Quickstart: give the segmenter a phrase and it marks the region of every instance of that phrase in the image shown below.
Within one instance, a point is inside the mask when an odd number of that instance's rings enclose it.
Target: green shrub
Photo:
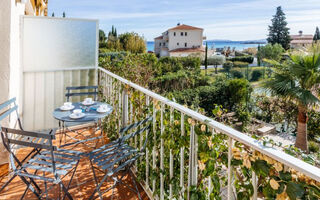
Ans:
[[[242,72],[238,69],[233,69],[230,71],[231,77],[236,78],[243,78],[244,76]]]
[[[234,68],[235,67],[243,68],[248,66],[248,63],[247,62],[235,61],[233,63]]]
[[[229,61],[236,62],[234,61],[245,62],[251,64],[253,63],[254,59],[254,57],[250,55],[246,55],[248,56],[239,56],[232,58],[228,58]]]
[[[312,110],[311,109],[308,113],[308,119],[309,119],[307,124],[308,134],[308,139],[313,140],[314,140],[318,137],[320,137],[320,112]]]
[[[261,78],[263,74],[262,70],[261,70],[255,69],[257,70],[253,70],[252,73],[251,77],[251,81],[257,81]]]
[[[314,142],[315,141],[310,141],[309,144],[309,151],[312,152],[318,152],[320,148],[318,143]]]
[[[229,72],[233,66],[233,62],[229,61],[225,62],[223,65],[223,69],[227,72]]]
[[[198,73],[200,73],[200,68],[201,62],[200,58],[192,57],[161,57],[158,62],[157,68],[155,69],[156,71],[157,76],[167,74],[165,73],[172,72],[176,72],[180,70],[189,70]]]

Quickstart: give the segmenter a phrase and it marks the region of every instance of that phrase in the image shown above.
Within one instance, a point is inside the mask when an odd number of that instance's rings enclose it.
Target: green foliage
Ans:
[[[228,61],[223,64],[223,68],[226,72],[230,72],[230,70],[231,70],[233,66],[233,62],[229,61]]]
[[[320,140],[320,112],[312,109],[308,113],[308,117],[309,119],[307,124],[308,134],[308,138],[311,140],[317,140],[319,138]]]
[[[234,62],[233,63],[234,67],[237,68],[243,68],[247,67],[249,63],[246,62],[236,61]]]
[[[133,33],[126,33],[119,35],[119,39],[120,45],[121,50],[128,51],[132,53],[142,53],[146,52],[146,44],[144,38],[140,36],[136,33],[132,32]]]
[[[105,34],[103,31],[99,31],[99,43],[100,48],[105,48],[110,50],[111,51],[127,51],[133,53],[145,53],[146,51],[146,46],[144,38],[133,32],[129,33],[125,33],[121,34],[118,36],[116,28],[112,25],[112,30],[108,33],[108,37],[106,42],[105,39]]]
[[[267,39],[268,43],[275,44],[280,44],[284,49],[288,49],[290,48],[290,44],[291,38],[290,39],[289,29],[287,26],[286,18],[284,13],[282,10],[281,6],[280,5],[277,9],[276,13],[273,17],[271,26],[269,26],[269,34]]]
[[[218,72],[217,69],[218,65],[222,65],[225,61],[225,57],[224,56],[214,55],[208,58],[208,64],[210,65],[214,65],[215,69],[215,74],[219,73]]]
[[[257,70],[253,70],[252,73],[251,77],[251,81],[257,81],[262,77],[263,73],[263,71],[261,70],[255,69]]]
[[[236,109],[238,105],[244,104],[251,93],[252,89],[248,81],[243,79],[235,79],[227,80],[224,78],[218,78],[209,86],[202,86],[195,89],[190,89],[185,91],[177,92],[176,91],[174,95],[178,103],[191,105],[198,101],[198,106],[205,110],[208,115],[212,116],[212,110],[214,110],[217,105],[221,105],[225,108],[231,111]]]
[[[226,59],[233,62],[237,61],[247,63],[252,64],[254,60],[254,57],[250,55],[245,55],[247,56],[239,56],[231,58]]]
[[[319,144],[317,142],[311,141],[310,140],[308,147],[309,145],[309,151],[315,153],[319,152],[320,148]]]
[[[282,57],[282,55],[285,51],[281,45],[279,44],[267,44],[267,45],[259,47],[259,50],[257,55],[260,60],[266,59],[270,59],[278,61],[280,61]]]
[[[231,70],[230,73],[233,78],[239,78],[239,79],[244,77],[244,76],[240,69],[239,68],[235,68]]]

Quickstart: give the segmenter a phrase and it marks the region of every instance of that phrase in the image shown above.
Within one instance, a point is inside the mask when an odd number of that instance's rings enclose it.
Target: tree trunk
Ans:
[[[215,65],[215,74],[219,74],[218,73],[217,69],[218,65]]]
[[[307,123],[308,119],[307,114],[307,110],[304,106],[300,105],[298,107],[298,122],[297,135],[296,139],[295,146],[305,151],[308,151],[307,134]]]

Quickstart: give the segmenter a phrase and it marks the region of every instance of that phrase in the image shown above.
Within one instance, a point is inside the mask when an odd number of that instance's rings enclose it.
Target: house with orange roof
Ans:
[[[196,27],[183,24],[179,24],[175,27],[171,28],[164,32],[163,32],[161,36],[155,38],[155,54],[160,57],[167,56],[181,57],[185,57],[191,55],[200,55],[204,54],[203,40],[205,39],[203,36],[203,29]]]
[[[312,45],[313,41],[313,35],[311,34],[303,34],[302,30],[301,32],[300,30],[298,35],[293,35],[289,36],[291,37],[290,47],[294,49],[297,49],[307,47],[311,45]]]

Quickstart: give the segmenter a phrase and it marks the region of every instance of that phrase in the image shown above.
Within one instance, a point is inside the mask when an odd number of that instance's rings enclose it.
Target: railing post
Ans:
[[[252,181],[254,192],[253,196],[253,200],[257,200],[257,177],[255,172],[253,170],[252,173]]]
[[[164,167],[164,141],[162,137],[161,137],[160,141],[160,173],[160,200],[164,200],[164,177],[163,173]],[[160,126],[161,130],[161,135],[162,136],[164,132],[164,124],[163,122],[164,108],[165,110],[164,105],[161,101],[161,122]]]
[[[127,89],[123,89],[122,96],[122,127],[123,127],[127,126],[128,122],[128,94]]]
[[[152,166],[153,172],[155,171],[156,167],[156,107],[154,102],[153,105],[153,139],[154,145],[153,143],[152,158]],[[152,189],[154,193],[156,190],[155,185],[156,187],[156,181],[157,180],[153,179],[152,184]]]
[[[232,167],[231,163],[232,157],[232,148],[233,142],[231,137],[229,137],[228,140],[228,177],[227,194],[228,195],[227,199],[229,200],[233,199],[231,198],[232,196]]]
[[[180,187],[182,188],[181,191],[180,199],[183,199],[185,189],[184,186],[184,150],[185,146],[181,147],[180,152]],[[185,114],[181,113],[181,137],[184,137],[185,133],[184,120],[184,115]]]
[[[145,182],[147,190],[149,187],[149,151],[147,146],[146,148],[146,178]],[[146,96],[146,106],[149,107],[150,103],[150,101],[149,96]],[[147,130],[146,133],[146,139],[147,139],[149,134],[149,130]],[[150,116],[149,115],[149,113],[145,114],[147,115],[146,117]]]
[[[172,149],[170,148],[169,169],[170,182],[169,187],[169,199],[172,199],[172,196],[173,190],[171,181],[173,177],[173,161],[174,163],[173,158],[173,156]],[[173,122],[174,118],[173,109],[174,108],[170,107],[170,128],[172,132],[173,128]]]
[[[189,159],[189,163],[188,180],[188,199],[190,199],[190,190],[191,186],[193,186],[197,184],[197,168],[196,159],[197,161],[195,154],[196,156],[196,138],[194,130],[194,125],[191,125],[190,132],[190,142]]]

